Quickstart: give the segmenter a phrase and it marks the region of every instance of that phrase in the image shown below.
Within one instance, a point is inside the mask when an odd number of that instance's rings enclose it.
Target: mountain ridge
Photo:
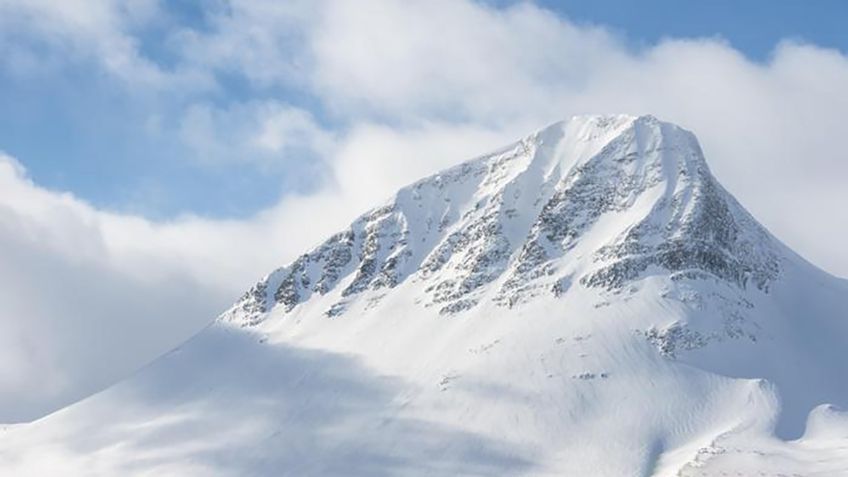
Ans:
[[[356,219],[351,226],[286,266],[270,273],[250,290],[220,319],[250,324],[279,303],[290,310],[314,294],[324,295],[350,274],[354,276],[341,292],[342,299],[326,311],[331,317],[343,313],[345,299],[369,289],[392,288],[407,278],[429,280],[446,266],[460,277],[440,279],[427,288],[443,313],[455,313],[476,305],[474,291],[506,275],[495,301],[508,305],[526,298],[531,288],[546,287],[556,294],[573,281],[566,275],[542,286],[531,282],[554,273],[554,262],[563,257],[585,231],[605,214],[627,210],[646,192],[665,184],[660,198],[650,198],[652,210],[591,254],[604,266],[576,278],[584,285],[618,290],[653,264],[676,273],[707,273],[745,287],[750,280],[763,289],[778,275],[780,261],[773,238],[714,179],[693,134],[650,116],[581,116],[554,124],[492,154],[477,158],[402,188],[391,200]],[[552,151],[564,142],[568,144],[567,151]],[[415,222],[424,222],[427,228],[415,230]],[[488,186],[489,193],[472,194]],[[423,217],[415,208],[427,208]],[[321,264],[320,271],[307,270]],[[451,204],[433,204],[440,199]],[[745,233],[755,237],[739,239]]]

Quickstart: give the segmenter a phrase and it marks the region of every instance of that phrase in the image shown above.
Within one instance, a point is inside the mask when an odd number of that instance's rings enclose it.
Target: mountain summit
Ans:
[[[581,116],[549,126],[507,147],[412,184],[290,264],[271,272],[199,335],[115,387],[39,421],[0,431],[0,469],[19,474],[138,475],[555,475],[593,476],[848,475],[848,415],[839,409],[848,405],[848,282],[816,269],[773,237],[714,179],[694,134],[652,116]]]
[[[468,162],[403,188],[387,203],[363,215],[350,226],[286,267],[276,270],[254,286],[220,319],[246,326],[256,325],[275,309],[285,316],[306,303],[322,303],[326,317],[340,316],[352,307],[375,307],[390,290],[408,281],[422,290],[409,306],[433,307],[443,315],[458,314],[486,301],[508,308],[543,295],[562,295],[574,284],[617,293],[647,276],[663,275],[674,281],[686,278],[718,281],[741,291],[751,286],[765,292],[781,271],[780,245],[714,180],[692,133],[650,116],[588,116],[557,123],[495,153]]]

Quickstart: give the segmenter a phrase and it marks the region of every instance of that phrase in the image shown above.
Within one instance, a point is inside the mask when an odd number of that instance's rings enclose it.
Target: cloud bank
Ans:
[[[848,201],[848,159],[842,137],[848,102],[848,58],[839,52],[796,42],[779,43],[766,63],[753,62],[719,39],[671,39],[637,50],[601,27],[581,26],[527,2],[501,8],[469,1],[415,1],[223,2],[204,12],[202,26],[170,23],[166,4],[153,1],[56,3],[1,0],[0,52],[19,51],[1,65],[29,74],[39,71],[40,61],[87,61],[130,93],[177,99],[176,124],[163,130],[208,164],[231,161],[246,167],[288,167],[294,176],[306,166],[320,177],[314,188],[284,195],[279,203],[250,217],[223,220],[188,215],[162,221],[97,209],[71,194],[43,189],[31,181],[17,159],[0,158],[0,321],[0,422],[32,418],[106,385],[190,335],[234,300],[254,279],[299,254],[405,184],[441,168],[494,149],[556,120],[582,113],[650,113],[696,132],[717,178],[769,229],[808,259],[831,273],[848,277],[848,254],[843,253],[848,217],[841,209]],[[142,31],[159,31],[173,59],[164,65],[144,54]],[[219,99],[227,79],[235,76],[250,86],[250,94]],[[149,114],[154,124],[163,114],[154,101]]]

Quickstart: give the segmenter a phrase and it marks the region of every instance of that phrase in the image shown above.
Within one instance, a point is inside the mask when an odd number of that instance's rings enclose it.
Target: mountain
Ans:
[[[260,280],[232,307],[190,341],[114,387],[38,421],[0,430],[0,469],[15,475],[566,475],[583,476],[848,475],[848,359],[848,282],[816,269],[773,237],[714,178],[693,133],[649,116],[585,116],[557,123],[505,148],[414,183],[304,255]]]

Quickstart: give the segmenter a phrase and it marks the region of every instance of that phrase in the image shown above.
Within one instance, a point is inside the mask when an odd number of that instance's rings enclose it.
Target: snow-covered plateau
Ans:
[[[650,116],[584,116],[557,123],[507,147],[414,183],[301,257],[260,280],[235,305],[188,342],[111,388],[34,422],[0,429],[0,475],[297,476],[311,475],[804,476],[848,476],[848,350],[848,282],[815,268],[770,234],[712,176],[694,134]]]

